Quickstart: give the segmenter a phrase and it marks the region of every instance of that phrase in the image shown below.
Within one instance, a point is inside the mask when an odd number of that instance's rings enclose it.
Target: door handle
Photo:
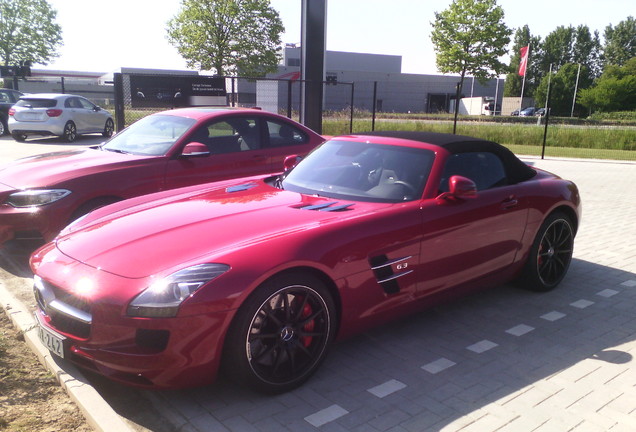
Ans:
[[[501,202],[501,208],[504,210],[508,210],[513,208],[517,206],[518,204],[518,200],[514,197],[510,197]]]

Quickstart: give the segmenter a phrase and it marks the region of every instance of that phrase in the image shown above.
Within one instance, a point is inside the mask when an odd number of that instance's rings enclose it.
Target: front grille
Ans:
[[[50,317],[50,325],[61,332],[85,339],[89,337],[90,333],[92,317],[90,303],[86,300],[64,290],[36,276],[34,291],[35,297],[39,307],[44,313]]]

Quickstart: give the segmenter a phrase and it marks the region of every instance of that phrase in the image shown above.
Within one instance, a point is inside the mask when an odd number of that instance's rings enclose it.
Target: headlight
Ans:
[[[10,205],[17,208],[32,207],[40,206],[52,203],[65,197],[71,193],[71,191],[63,189],[36,189],[32,190],[27,190],[11,194],[8,198],[6,202]]]
[[[197,265],[181,270],[161,280],[156,282],[141,293],[129,304],[127,311],[128,316],[143,317],[172,317],[176,316],[180,304],[186,299],[191,296],[203,285],[228,271],[230,267],[224,264],[209,263]]]

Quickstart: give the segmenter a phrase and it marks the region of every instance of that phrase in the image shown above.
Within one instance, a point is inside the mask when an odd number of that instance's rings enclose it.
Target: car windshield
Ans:
[[[385,145],[363,142],[331,140],[317,148],[284,177],[281,184],[283,189],[306,194],[358,201],[385,202],[399,202],[419,199],[427,180],[435,154],[430,150],[391,145]]]
[[[155,156],[165,155],[175,142],[189,130],[196,121],[189,118],[167,115],[151,115],[136,122],[116,135],[101,147],[104,150],[141,155]]]

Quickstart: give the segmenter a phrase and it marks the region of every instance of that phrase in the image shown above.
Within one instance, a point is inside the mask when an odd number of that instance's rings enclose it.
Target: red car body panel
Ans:
[[[0,168],[0,244],[18,238],[40,238],[49,241],[65,226],[74,219],[77,211],[90,203],[103,204],[154,192],[208,182],[281,171],[284,157],[290,154],[305,155],[325,139],[301,125],[281,116],[258,110],[204,109],[180,109],[159,114],[193,119],[197,122],[162,155],[152,156],[125,154],[89,149],[44,154],[17,160]],[[262,148],[225,154],[213,154],[206,157],[181,157],[184,146],[194,138],[197,128],[211,121],[230,119],[238,116],[261,119],[291,126],[305,135],[306,141],[299,144],[275,147],[264,144]],[[58,201],[38,207],[16,208],[6,203],[10,194],[21,191],[36,189],[67,189],[72,193]],[[260,141],[265,143],[270,137],[265,137]]]
[[[375,143],[423,148],[436,154],[421,198],[403,202],[374,202],[339,200],[278,189],[270,178],[254,177],[191,187],[137,198],[99,209],[64,230],[58,239],[36,252],[30,261],[35,274],[48,283],[89,301],[93,320],[89,334],[83,338],[52,324],[46,313],[38,311],[42,323],[69,338],[74,361],[124,383],[149,387],[184,387],[212,382],[216,377],[228,327],[246,299],[264,282],[282,272],[301,269],[319,277],[328,285],[338,309],[338,335],[341,339],[470,289],[504,283],[520,273],[543,219],[557,208],[569,214],[576,223],[580,216],[580,199],[575,185],[541,170],[531,179],[515,184],[482,191],[472,200],[443,199],[437,189],[449,152],[437,146],[391,138],[373,137]],[[129,317],[125,311],[130,301],[155,281],[178,270],[201,263],[225,263],[231,268],[181,304],[176,318],[153,319]],[[391,267],[396,273],[408,269],[413,271],[400,279],[398,291],[380,282],[372,267],[377,256],[396,261]],[[159,352],[143,351],[138,340],[139,329],[169,332],[168,344]],[[347,206],[346,211],[316,211],[316,206],[330,206],[334,203]],[[359,142],[366,137],[346,137],[338,139]]]

